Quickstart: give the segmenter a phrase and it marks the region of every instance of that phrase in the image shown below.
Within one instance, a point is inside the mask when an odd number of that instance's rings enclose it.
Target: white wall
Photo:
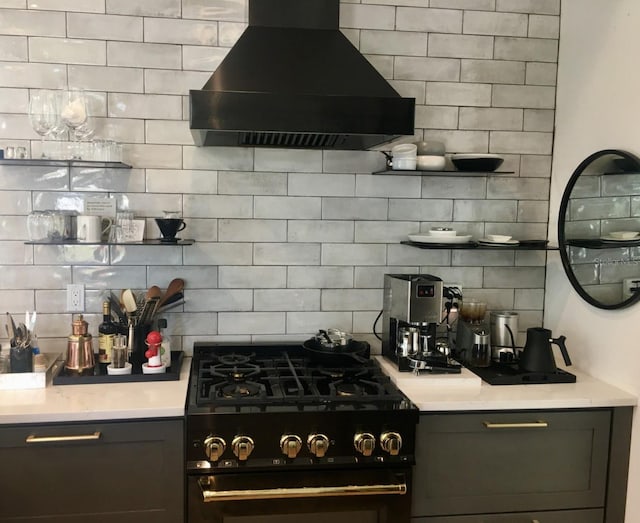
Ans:
[[[640,3],[636,0],[564,0],[562,4],[555,143],[553,161],[550,206],[550,240],[556,241],[558,211],[565,185],[578,164],[591,153],[608,148],[619,148],[640,156],[640,129],[637,122],[640,112],[640,69],[637,62],[637,51],[640,47]],[[575,365],[588,373],[612,383],[632,393],[640,395],[640,352],[638,348],[638,334],[640,330],[640,304],[621,311],[599,310],[584,302],[572,288],[564,272],[558,255],[549,258],[546,287],[545,326],[552,329],[555,334],[566,334],[568,348]],[[626,521],[631,523],[640,521],[640,499],[632,494],[640,489],[640,421],[636,415],[634,422]]]

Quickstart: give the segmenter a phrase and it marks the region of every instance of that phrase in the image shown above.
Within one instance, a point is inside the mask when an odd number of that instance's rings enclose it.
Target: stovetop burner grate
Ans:
[[[298,353],[298,346],[285,348],[265,350],[264,354],[231,349],[216,348],[216,351],[194,351],[194,368],[197,372],[197,406],[234,407],[293,408],[303,410],[312,406],[317,409],[354,409],[377,410],[382,403],[387,408],[393,408],[392,403],[406,400],[374,360],[366,360],[358,363],[346,362],[344,366],[328,366]]]

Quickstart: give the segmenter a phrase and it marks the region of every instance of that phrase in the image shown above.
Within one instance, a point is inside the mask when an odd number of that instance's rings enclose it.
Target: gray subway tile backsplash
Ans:
[[[533,327],[543,321],[545,252],[419,249],[399,243],[409,234],[447,225],[476,239],[495,232],[525,239],[546,239],[559,31],[559,0],[369,0],[341,2],[341,31],[403,96],[416,97],[416,127],[413,139],[445,141],[447,153],[494,152],[506,157],[501,169],[514,173],[485,176],[370,174],[385,169],[384,145],[373,151],[300,150],[239,147],[195,147],[189,128],[189,89],[201,89],[247,25],[247,0],[41,0],[3,0],[0,21],[0,145],[24,145],[37,156],[41,143],[29,125],[27,111],[30,89],[75,86],[90,91],[98,137],[118,140],[124,144],[124,159],[134,169],[77,169],[0,166],[0,302],[14,312],[35,308],[42,312],[41,337],[50,348],[65,347],[71,316],[64,311],[67,283],[84,283],[91,333],[100,321],[100,304],[107,291],[167,284],[176,276],[186,279],[185,304],[167,314],[173,346],[190,351],[194,340],[299,340],[321,328],[335,327],[369,336],[382,302],[382,276],[386,273],[428,273],[462,285],[466,295],[487,300],[491,309],[517,309]],[[57,208],[81,210],[85,195],[108,196],[146,221],[146,238],[159,237],[154,219],[167,211],[180,212],[188,225],[181,237],[197,240],[192,246],[29,246],[25,220],[30,211]],[[597,228],[613,228],[640,211],[640,204],[626,200],[610,223],[596,223]],[[611,199],[623,190],[612,177],[603,189]],[[591,225],[588,204],[583,212],[587,230]]]

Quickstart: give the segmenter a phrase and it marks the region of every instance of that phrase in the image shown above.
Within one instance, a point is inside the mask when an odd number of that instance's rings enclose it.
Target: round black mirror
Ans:
[[[630,153],[619,150],[602,150],[591,155],[580,163],[568,182],[561,201],[558,223],[558,238],[561,258],[564,269],[572,285],[581,297],[593,306],[603,309],[616,309],[628,306],[640,300],[640,160]]]

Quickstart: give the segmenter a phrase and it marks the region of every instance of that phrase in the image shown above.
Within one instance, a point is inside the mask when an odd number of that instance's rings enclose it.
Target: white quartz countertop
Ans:
[[[180,417],[184,416],[191,358],[185,357],[182,364],[179,380],[71,385],[49,385],[45,388],[21,390],[0,390],[0,424],[37,423],[104,420]]]
[[[405,394],[424,412],[439,411],[472,411],[583,408],[631,406],[637,405],[637,397],[620,389],[581,372],[572,367],[567,370],[576,375],[576,383],[509,385],[491,385],[482,381],[466,368],[460,375],[442,375],[416,374],[397,371],[393,363],[380,356],[375,356],[384,370]]]
[[[140,382],[48,386],[40,389],[14,390],[0,390],[0,424],[14,424],[179,417],[184,416],[191,359],[184,357],[179,380]],[[465,368],[460,375],[436,375],[405,373],[398,372],[392,363],[380,356],[375,356],[384,370],[409,398],[424,412],[452,411],[514,410],[636,406],[636,396],[571,368],[571,372],[577,375],[577,382],[572,384],[519,385],[497,386],[486,384]]]

